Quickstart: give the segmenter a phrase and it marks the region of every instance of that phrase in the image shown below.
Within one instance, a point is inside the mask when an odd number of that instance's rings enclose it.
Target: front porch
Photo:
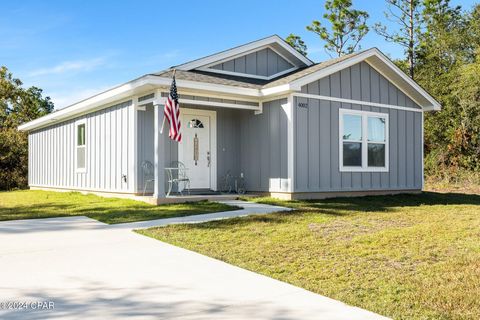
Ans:
[[[234,192],[242,183],[243,191],[247,191],[245,177],[248,170],[243,164],[242,154],[249,153],[249,144],[245,143],[248,138],[246,134],[249,121],[258,115],[260,108],[258,103],[196,96],[180,96],[182,130],[182,142],[178,143],[169,139],[168,134],[169,126],[167,122],[161,135],[160,130],[163,121],[164,93],[148,95],[150,99],[139,98],[135,101],[136,125],[136,178],[135,199],[145,202],[155,204],[185,202],[207,200],[216,201],[237,199],[239,195]],[[183,181],[172,184],[172,177]],[[184,166],[185,170],[176,170],[179,166]],[[229,180],[229,187],[225,180]],[[178,193],[183,189],[184,193]]]

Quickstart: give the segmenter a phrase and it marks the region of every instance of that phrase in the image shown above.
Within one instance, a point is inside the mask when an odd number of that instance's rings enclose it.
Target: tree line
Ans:
[[[14,78],[11,72],[4,66],[0,66],[0,190],[10,190],[16,188],[24,188],[27,186],[28,166],[28,137],[27,133],[18,131],[17,128],[20,124],[30,121],[53,111],[54,106],[49,97],[43,97],[42,90],[36,87],[24,88],[21,80]]]
[[[370,25],[368,12],[353,8],[352,0],[326,0],[323,22],[316,20],[306,27],[307,31],[314,32],[323,41],[325,50],[332,56],[340,56],[360,50],[362,40],[368,32],[374,32],[388,41],[398,44],[404,50],[404,58],[393,60],[401,69],[425,89],[442,104],[442,111],[425,113],[425,170],[427,177],[452,181],[472,177],[479,178],[480,174],[480,4],[465,9],[460,6],[452,6],[449,0],[385,0],[384,18],[391,23],[374,22]],[[289,44],[305,56],[308,51],[306,43],[297,35],[292,33],[286,39]]]

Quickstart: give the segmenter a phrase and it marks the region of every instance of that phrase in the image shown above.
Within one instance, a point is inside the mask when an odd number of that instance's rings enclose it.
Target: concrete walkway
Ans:
[[[29,303],[29,310],[0,310],[0,319],[198,319],[385,319],[376,314],[321,296],[291,285],[233,266],[211,258],[134,233],[130,229],[162,224],[166,221],[138,223],[112,227],[85,217],[59,218],[0,222],[0,303],[9,301],[46,302],[52,301],[55,305],[53,310],[32,310]],[[219,219],[241,213],[232,211],[222,214],[204,215],[205,219]],[[181,218],[184,220],[168,219],[173,223],[185,222],[189,223],[200,222],[201,216]],[[256,211],[266,213],[268,207],[255,207],[253,203],[241,216]]]
[[[290,211],[293,209],[279,206],[275,206],[237,200],[226,200],[224,201],[216,201],[218,202],[233,206],[237,206],[241,208],[240,210],[229,211],[205,214],[181,217],[136,222],[110,225],[111,228],[118,229],[135,229],[148,228],[156,226],[164,226],[174,224],[195,223],[199,223],[230,218],[247,216],[254,214],[265,214],[283,211]]]

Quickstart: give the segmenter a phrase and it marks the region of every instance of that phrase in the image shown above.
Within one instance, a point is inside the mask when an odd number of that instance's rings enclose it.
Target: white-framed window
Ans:
[[[75,161],[75,168],[77,173],[82,173],[86,172],[86,124],[85,120],[79,120],[75,122],[75,154],[76,152]]]
[[[388,128],[389,114],[364,111],[345,109],[339,109],[339,155],[340,171],[359,172],[386,172],[389,170],[388,161],[389,148]]]

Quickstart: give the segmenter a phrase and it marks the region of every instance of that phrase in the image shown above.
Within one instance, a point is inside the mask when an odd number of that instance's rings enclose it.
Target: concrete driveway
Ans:
[[[135,233],[128,228],[111,227],[86,217],[61,218],[0,222],[0,304],[8,302],[27,302],[27,309],[18,310],[8,309],[0,310],[0,319],[123,319],[294,319],[385,319],[375,314],[245,270]],[[54,308],[48,309],[48,302],[53,302]],[[40,305],[31,303],[46,302]]]

